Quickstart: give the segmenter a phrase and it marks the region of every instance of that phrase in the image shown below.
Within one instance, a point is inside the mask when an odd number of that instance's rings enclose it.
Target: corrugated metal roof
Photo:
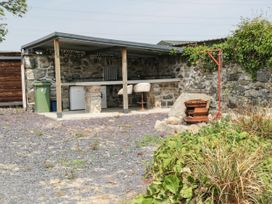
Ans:
[[[29,49],[46,48],[53,47],[53,43],[52,43],[54,39],[59,39],[61,43],[61,48],[72,49],[87,50],[91,51],[99,48],[102,49],[114,47],[124,47],[128,49],[128,50],[152,52],[164,53],[168,53],[174,48],[172,47],[166,46],[153,44],[133,42],[127,41],[108,39],[86,36],[56,32],[42,38],[22,46],[22,49]],[[182,48],[175,48],[178,52],[182,52]]]
[[[211,39],[196,41],[187,41],[171,40],[162,40],[157,44],[160,45],[165,45],[177,47],[180,47],[188,45],[199,44],[209,44],[221,42],[225,41],[228,38],[217,38],[215,39]]]
[[[157,44],[160,45],[175,46],[185,44],[192,43],[196,41],[185,41],[171,40],[162,40]]]

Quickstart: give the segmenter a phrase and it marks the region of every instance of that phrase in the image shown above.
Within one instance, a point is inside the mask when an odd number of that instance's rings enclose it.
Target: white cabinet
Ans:
[[[70,89],[70,110],[84,110],[85,108],[85,91],[84,86],[71,86]]]
[[[83,110],[86,108],[85,105],[85,91],[84,86],[70,86],[70,110]],[[101,86],[101,108],[107,108],[107,90],[106,86]]]

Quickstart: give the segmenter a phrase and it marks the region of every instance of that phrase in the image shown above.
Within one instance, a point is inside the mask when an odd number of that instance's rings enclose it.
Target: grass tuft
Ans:
[[[141,147],[152,146],[156,146],[161,144],[163,140],[164,139],[159,136],[153,135],[144,135],[144,137],[140,140],[136,141],[136,145],[139,149]]]

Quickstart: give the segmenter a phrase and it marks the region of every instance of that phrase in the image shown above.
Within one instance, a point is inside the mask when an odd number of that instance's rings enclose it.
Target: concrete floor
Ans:
[[[133,108],[129,109],[129,113],[127,114],[123,113],[123,110],[119,108],[109,108],[107,109],[103,109],[101,113],[86,113],[84,110],[80,111],[64,111],[63,113],[63,117],[61,118],[57,118],[57,116],[55,112],[43,113],[37,113],[40,115],[56,120],[77,120],[86,119],[97,118],[114,117],[126,115],[128,116],[133,115],[149,114],[156,113],[168,113],[170,110],[170,108],[161,108],[147,109],[143,110],[143,111],[138,108]]]

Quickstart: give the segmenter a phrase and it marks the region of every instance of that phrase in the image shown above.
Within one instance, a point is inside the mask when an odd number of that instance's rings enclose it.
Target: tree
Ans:
[[[4,1],[0,1],[0,20],[4,20],[5,15],[6,17],[6,12],[8,12],[16,16],[21,17],[26,13],[27,9],[27,0],[6,0]],[[7,29],[7,24],[5,23],[0,23],[0,42],[2,42],[4,40],[8,30]]]

